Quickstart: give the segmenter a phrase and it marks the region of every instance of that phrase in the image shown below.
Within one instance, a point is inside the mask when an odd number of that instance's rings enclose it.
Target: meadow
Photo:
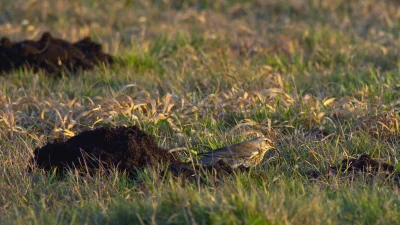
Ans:
[[[0,224],[325,224],[400,224],[400,206],[399,187],[395,180],[376,179],[370,180],[363,176],[349,177],[328,175],[329,168],[347,158],[367,154],[393,165],[399,172],[400,52],[400,5],[397,1],[357,0],[353,1],[339,0],[134,0],[114,1],[0,0],[0,34],[13,40],[38,39],[45,30],[57,37],[75,41],[87,36],[102,44],[106,52],[118,57],[118,63],[110,67],[101,66],[92,71],[56,78],[24,69],[0,76]],[[117,171],[84,176],[72,170],[62,179],[38,169],[29,174],[26,170],[33,150],[59,137],[71,137],[85,130],[108,126],[126,126],[135,125],[156,137],[160,147],[178,150],[183,161],[191,161],[198,153],[246,140],[261,134],[272,138],[282,155],[279,161],[273,153],[267,154],[262,164],[246,172],[238,172],[230,176],[205,177],[206,182],[192,182],[167,174],[161,178],[151,169],[141,171],[139,178],[134,180]],[[317,180],[310,179],[304,174],[313,170],[324,174]]]

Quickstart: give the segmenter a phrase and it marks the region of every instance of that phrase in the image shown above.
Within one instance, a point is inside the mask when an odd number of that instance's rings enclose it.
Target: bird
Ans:
[[[209,165],[218,165],[219,161],[221,160],[228,165],[233,169],[240,167],[248,168],[253,167],[259,164],[263,159],[264,155],[268,150],[272,149],[277,151],[279,158],[280,156],[279,151],[273,145],[273,141],[267,138],[263,137],[259,137],[247,141],[216,149],[208,152],[198,154],[198,156],[201,156],[200,161],[202,164]]]

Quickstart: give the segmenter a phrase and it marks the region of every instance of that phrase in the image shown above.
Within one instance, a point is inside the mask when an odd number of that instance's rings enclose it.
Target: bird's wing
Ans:
[[[211,156],[216,158],[237,157],[237,158],[248,157],[252,156],[254,154],[258,153],[258,148],[255,146],[251,144],[244,142],[245,143],[240,143],[225,147],[216,149],[215,150],[204,153],[198,154],[201,156],[208,157],[206,156]]]

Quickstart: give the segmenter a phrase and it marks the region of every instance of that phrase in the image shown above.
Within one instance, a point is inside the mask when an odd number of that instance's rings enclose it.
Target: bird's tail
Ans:
[[[215,160],[215,155],[209,152],[205,152],[203,153],[198,154],[198,156],[202,157],[198,160],[203,164],[212,164]]]
[[[207,156],[203,157],[199,159],[202,164],[212,164],[213,160],[213,157],[211,156]]]

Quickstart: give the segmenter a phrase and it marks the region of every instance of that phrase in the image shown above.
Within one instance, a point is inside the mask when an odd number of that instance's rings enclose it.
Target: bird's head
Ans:
[[[265,137],[259,137],[254,139],[253,139],[248,142],[250,142],[254,143],[256,146],[257,144],[260,149],[265,149],[267,150],[273,148],[271,149],[275,149],[274,144],[275,143],[271,140]]]
[[[252,140],[251,141],[258,145],[260,150],[264,152],[265,152],[271,149],[275,150],[277,152],[279,159],[280,157],[280,153],[278,149],[274,147],[274,142],[272,140],[265,137],[259,137]]]

